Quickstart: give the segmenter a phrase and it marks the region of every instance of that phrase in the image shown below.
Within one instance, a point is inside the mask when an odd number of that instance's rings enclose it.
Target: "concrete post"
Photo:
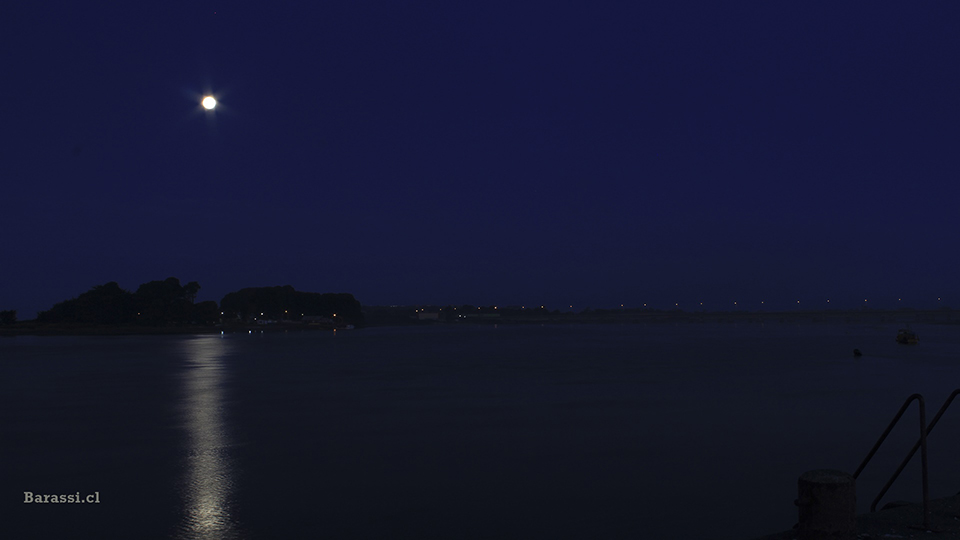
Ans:
[[[799,507],[798,540],[856,540],[856,498],[855,479],[849,474],[835,470],[814,470],[803,473],[798,480],[798,498],[794,503]]]

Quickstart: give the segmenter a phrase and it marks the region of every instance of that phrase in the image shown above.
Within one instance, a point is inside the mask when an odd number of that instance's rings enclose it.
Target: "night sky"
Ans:
[[[173,276],[202,284],[198,300],[216,300],[239,287],[292,285],[300,291],[353,293],[362,304],[540,305],[568,309],[632,306],[732,309],[843,307],[863,305],[929,307],[960,302],[960,177],[960,3],[956,2],[485,2],[126,2],[104,9],[84,2],[12,2],[0,17],[0,227],[0,309],[17,309],[21,319],[111,280],[132,291],[141,283]],[[220,101],[212,113],[199,102],[208,92]]]

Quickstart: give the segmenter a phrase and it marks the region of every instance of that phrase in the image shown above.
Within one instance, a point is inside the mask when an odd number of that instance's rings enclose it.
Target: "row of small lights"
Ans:
[[[418,313],[422,311],[426,312],[426,309],[418,309],[414,311]],[[738,301],[734,301],[732,305],[739,305]],[[546,307],[542,304],[539,309],[543,309]],[[940,301],[943,299],[939,296],[936,300]],[[675,306],[679,307],[679,302],[675,302]],[[621,309],[625,307],[624,304],[620,304]],[[765,304],[765,300],[760,302],[761,305]],[[826,299],[826,303],[830,303],[830,299]],[[868,303],[868,299],[864,299],[864,303]],[[801,300],[797,300],[797,304],[801,304]],[[647,307],[647,303],[643,303],[643,307]],[[260,312],[260,316],[264,316],[264,312]],[[493,306],[493,309],[498,309],[498,306]],[[521,306],[521,309],[526,309],[526,306]],[[703,302],[700,302],[699,305],[703,307]],[[569,308],[572,309],[574,305],[569,305]],[[454,311],[458,309],[457,307],[453,307]],[[902,298],[898,298],[898,302],[902,300]],[[481,307],[477,307],[477,310],[481,310]],[[287,309],[283,313],[288,314]],[[221,312],[221,316],[225,314],[225,312]],[[441,307],[439,310],[440,311],[444,310]],[[305,316],[302,312],[300,316]],[[336,312],[332,316],[336,317]]]
[[[427,311],[426,309],[418,309],[414,312]],[[739,301],[734,301],[732,305],[739,305]],[[942,297],[937,297],[937,302],[942,301]],[[832,301],[830,299],[826,299],[826,303],[830,303]],[[760,305],[765,305],[765,301],[760,301]],[[797,300],[796,303],[801,305],[801,300]],[[679,306],[680,302],[675,302],[675,306]],[[642,303],[643,307],[647,307],[647,303]],[[621,309],[625,307],[624,304],[620,304]],[[868,299],[864,299],[864,303],[868,303]],[[703,306],[703,302],[699,302],[699,306]],[[544,305],[540,305],[540,309],[544,309]],[[901,298],[897,298],[898,302],[903,300]],[[498,309],[498,306],[493,306],[493,309]],[[521,306],[521,309],[526,309],[526,306]],[[573,305],[567,306],[572,310]],[[457,307],[453,307],[454,311],[458,309]],[[477,307],[477,310],[481,310],[481,307]],[[440,308],[439,311],[443,311],[443,308]]]
[[[284,314],[288,314],[288,310],[284,310]],[[221,311],[221,316],[225,315],[225,312]],[[264,312],[262,312],[261,311],[260,316],[264,316]],[[337,316],[335,312],[332,316]],[[304,316],[304,313],[301,313],[301,316]]]
[[[732,305],[738,305],[738,301],[734,301]],[[937,300],[938,302],[942,300],[942,298],[938,296]],[[829,303],[832,301],[828,298],[825,303]],[[864,303],[868,303],[868,299],[863,299]],[[798,299],[795,303],[799,304],[802,302]],[[765,304],[765,302],[761,300],[760,304]],[[902,301],[902,298],[898,298],[897,301]],[[703,302],[700,302],[699,305],[703,306]],[[675,306],[679,306],[679,303],[675,303]],[[619,307],[625,307],[622,303]],[[647,304],[643,304],[645,308]]]
[[[415,312],[426,311],[428,311],[425,309],[416,309]],[[452,310],[457,310],[458,308],[453,306]],[[498,307],[493,305],[493,309],[498,309]],[[526,307],[521,305],[521,309],[526,309]],[[482,309],[482,307],[477,307],[478,311]],[[542,306],[541,304],[540,309],[544,309],[544,308],[543,304]],[[443,310],[443,308],[439,308],[439,312]]]

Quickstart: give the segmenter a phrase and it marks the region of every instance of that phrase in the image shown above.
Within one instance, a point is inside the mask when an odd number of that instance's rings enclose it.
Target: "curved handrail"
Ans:
[[[873,502],[871,506],[871,512],[875,511],[876,506],[904,469],[921,446],[922,441],[918,440],[906,457],[902,462],[887,484]],[[926,429],[926,436],[928,436],[951,403],[960,393],[960,388],[953,391],[941,407]]]
[[[918,392],[908,397],[884,432],[852,476],[856,479],[879,448],[912,402],[916,400],[919,406],[920,433],[921,465],[924,512],[924,528],[929,528],[929,497],[927,457],[927,442],[926,437],[929,429],[926,425],[925,414],[925,404],[923,396]],[[875,511],[876,504],[889,488],[909,459],[913,455],[915,449],[894,476],[883,489],[879,497],[871,504],[871,512]],[[937,421],[940,415],[938,413]]]

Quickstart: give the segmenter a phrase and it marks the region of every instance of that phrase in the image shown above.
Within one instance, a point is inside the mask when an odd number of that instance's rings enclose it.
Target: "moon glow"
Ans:
[[[201,104],[205,109],[210,110],[214,109],[217,104],[216,99],[212,96],[207,96],[202,99]]]

